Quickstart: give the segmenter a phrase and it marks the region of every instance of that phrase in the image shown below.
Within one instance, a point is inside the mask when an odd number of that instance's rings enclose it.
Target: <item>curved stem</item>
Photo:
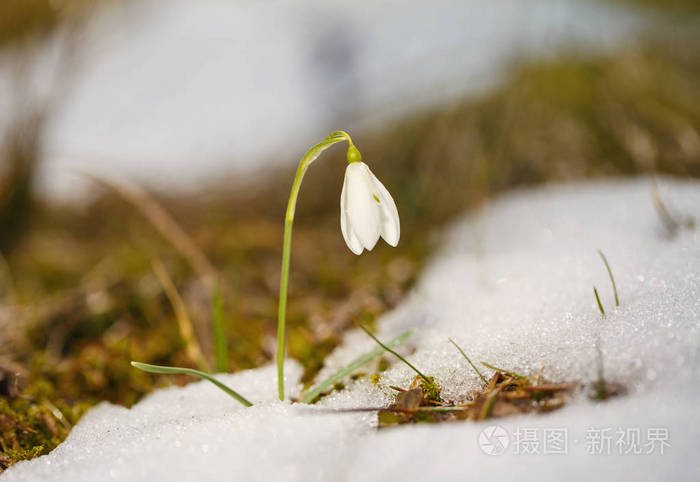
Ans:
[[[352,146],[352,141],[349,135],[343,131],[337,131],[332,133],[321,142],[311,148],[300,161],[292,186],[286,212],[283,245],[278,314],[277,351],[278,391],[279,399],[284,401],[284,374],[285,340],[286,310],[292,235],[292,230],[297,200],[302,181],[307,169],[320,155],[327,148],[339,142],[346,141]]]

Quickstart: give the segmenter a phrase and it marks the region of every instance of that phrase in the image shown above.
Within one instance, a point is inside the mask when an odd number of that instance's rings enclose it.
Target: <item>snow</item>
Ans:
[[[700,231],[682,227],[673,238],[667,235],[653,206],[647,178],[549,186],[498,197],[479,213],[465,216],[447,231],[444,246],[431,262],[414,291],[400,307],[378,320],[380,338],[386,339],[408,327],[417,332],[401,349],[414,364],[440,382],[448,399],[461,400],[479,381],[447,339],[452,336],[472,358],[526,374],[541,372],[551,381],[595,381],[595,343],[599,338],[604,357],[606,380],[626,385],[628,394],[599,404],[578,394],[562,409],[550,414],[427,426],[405,426],[376,432],[376,416],[369,413],[328,413],[332,408],[371,407],[392,402],[390,384],[406,386],[414,376],[402,363],[393,363],[376,386],[363,377],[312,406],[275,402],[275,378],[273,366],[219,377],[257,404],[245,409],[205,381],[157,391],[129,410],[104,403],[90,411],[62,444],[49,455],[15,465],[1,477],[3,481],[179,480],[425,480],[502,479],[543,480],[630,480],[698,480],[700,472],[696,459],[700,420],[697,410],[700,331]],[[700,219],[700,182],[663,179],[658,181],[662,198],[677,220]],[[329,358],[319,378],[374,346],[364,333],[352,332]],[[479,442],[481,433],[496,424],[503,429],[511,442],[502,455],[487,455]],[[567,434],[567,454],[544,454],[545,429]],[[615,308],[609,278],[596,250],[601,248],[610,262],[620,294],[620,308]],[[617,434],[640,433],[640,448],[651,453],[618,455],[630,439]],[[301,370],[294,361],[287,362],[287,384],[297,396]],[[537,436],[536,454],[523,454],[525,433]],[[608,315],[602,319],[591,291],[595,284]],[[669,444],[649,444],[656,432]],[[596,437],[609,440],[610,447],[594,445]]]
[[[271,162],[295,162],[309,144],[340,128],[355,130],[370,121],[376,124],[491,87],[511,61],[551,55],[571,47],[582,53],[598,53],[621,48],[639,29],[641,15],[607,2],[568,0],[442,0],[437,2],[349,0],[248,1],[212,0],[145,0],[121,3],[101,11],[89,23],[70,71],[50,76],[54,62],[38,62],[36,91],[51,92],[56,97],[49,115],[42,151],[44,163],[40,181],[47,192],[71,196],[76,192],[74,169],[116,173],[163,186],[187,187],[227,172],[237,176],[250,175]],[[22,89],[22,96],[3,85],[16,59],[0,57],[0,133],[15,99],[31,98],[30,89]]]

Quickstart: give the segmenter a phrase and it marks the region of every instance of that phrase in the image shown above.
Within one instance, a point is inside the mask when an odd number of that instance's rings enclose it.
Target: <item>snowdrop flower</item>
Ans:
[[[303,178],[310,165],[320,156],[323,151],[340,142],[348,142],[347,165],[341,197],[341,230],[346,243],[352,252],[358,255],[365,249],[372,250],[381,235],[389,245],[397,246],[400,235],[399,217],[395,203],[388,191],[372,173],[367,165],[362,162],[362,157],[349,135],[343,131],[336,131],[311,148],[301,159],[292,186],[285,217],[278,311],[277,355],[278,394],[280,401],[284,400],[284,375],[286,312],[292,238],[292,230],[298,196]]]
[[[352,161],[347,166],[341,195],[340,206],[341,229],[345,241],[350,250],[358,256],[362,253],[363,249],[372,250],[380,236],[390,245],[395,247],[398,243],[400,235],[400,225],[398,212],[395,202],[386,188],[374,175],[366,164],[360,161]]]

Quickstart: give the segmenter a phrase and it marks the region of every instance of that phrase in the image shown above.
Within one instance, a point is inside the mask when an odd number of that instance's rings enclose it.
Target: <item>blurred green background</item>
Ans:
[[[146,197],[107,179],[88,199],[76,204],[42,196],[35,187],[47,117],[51,115],[51,100],[16,111],[3,128],[0,153],[0,468],[52,450],[88,408],[103,399],[128,406],[158,386],[191,381],[186,378],[153,376],[130,368],[128,361],[197,367],[179,330],[174,309],[152,266],[161,260],[185,304],[206,362],[213,369],[212,300],[215,284],[222,288],[229,371],[256,367],[273,359],[283,215],[299,152],[287,152],[290,162],[267,169],[262,177],[233,189],[225,176],[189,193],[153,188]],[[402,220],[402,241],[396,250],[380,244],[370,255],[351,256],[338,230],[338,199],[344,169],[342,148],[332,149],[307,175],[297,211],[290,288],[288,354],[303,364],[309,382],[355,319],[372,325],[375,317],[396,305],[411,286],[431,251],[439,244],[439,228],[465,210],[476,209],[494,195],[511,188],[572,179],[661,174],[700,177],[700,12],[698,1],[619,2],[650,16],[640,39],[608,53],[584,56],[575,51],[538,60],[513,60],[503,82],[482,93],[351,132],[365,159],[395,197]],[[0,4],[0,50],[25,55],[41,50],[58,30],[80,28],[93,10],[108,2],[84,1],[3,0]],[[179,244],[180,231],[191,238],[194,254]],[[158,226],[164,213],[180,228]],[[320,139],[303,139],[309,146]]]

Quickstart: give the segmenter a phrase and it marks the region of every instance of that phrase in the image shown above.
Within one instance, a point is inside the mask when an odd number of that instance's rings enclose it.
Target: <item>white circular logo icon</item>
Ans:
[[[508,447],[510,442],[510,438],[507,432],[503,427],[495,425],[488,426],[478,435],[478,444],[483,452],[488,455],[502,455]]]

